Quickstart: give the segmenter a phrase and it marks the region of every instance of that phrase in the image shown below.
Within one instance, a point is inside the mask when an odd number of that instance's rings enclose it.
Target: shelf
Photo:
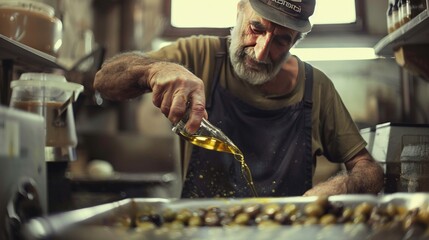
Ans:
[[[57,59],[55,57],[25,45],[0,34],[0,60],[10,60],[18,64],[35,68],[45,69],[48,68],[53,69],[57,69],[66,70],[61,64],[57,63]]]
[[[428,45],[405,45],[400,47],[395,52],[395,59],[398,65],[415,73],[424,78],[422,79],[429,79],[429,50]]]
[[[429,9],[426,9],[410,21],[386,36],[379,41],[374,47],[375,53],[380,56],[389,57],[393,57],[396,50],[405,45],[421,45],[425,44],[429,45]]]
[[[9,105],[10,95],[10,84],[12,80],[14,66],[17,65],[23,67],[29,71],[41,71],[39,72],[54,70],[52,69],[67,70],[62,65],[57,62],[57,58],[33,48],[11,39],[1,34],[0,35],[0,73],[1,71],[0,80],[0,104],[7,106]]]

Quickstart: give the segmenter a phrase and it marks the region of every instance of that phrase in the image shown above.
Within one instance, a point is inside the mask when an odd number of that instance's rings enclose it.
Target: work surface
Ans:
[[[386,195],[346,195],[332,196],[328,198],[306,197],[228,199],[161,199],[157,198],[143,199],[129,199],[63,213],[51,216],[34,219],[24,226],[24,239],[146,239],[428,239],[429,219],[429,194],[421,193],[409,194],[405,192]]]

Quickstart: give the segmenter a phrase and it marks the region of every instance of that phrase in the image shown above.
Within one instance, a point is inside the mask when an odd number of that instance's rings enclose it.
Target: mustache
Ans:
[[[256,55],[253,47],[245,47],[240,49],[242,50],[237,52],[240,59],[244,62],[244,59],[249,58],[254,62],[255,62],[258,67],[258,68],[263,69],[269,70],[273,68],[273,64],[272,60],[268,58],[264,61],[261,61],[256,58]]]

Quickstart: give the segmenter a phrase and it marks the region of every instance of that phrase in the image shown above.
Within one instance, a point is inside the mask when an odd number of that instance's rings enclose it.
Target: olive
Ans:
[[[203,225],[203,221],[200,216],[194,216],[190,217],[190,218],[188,222],[188,225],[192,227],[201,226]]]
[[[318,196],[318,197],[314,203],[320,206],[324,209],[327,209],[330,204],[329,200],[329,196],[325,195],[321,195],[323,196]]]
[[[212,216],[216,215],[219,219],[220,219],[226,216],[227,215],[226,211],[225,211],[218,207],[211,207],[209,208],[208,208],[205,215],[204,216],[204,217],[208,215],[206,214],[210,214]]]
[[[193,213],[188,209],[182,209],[178,211],[176,217],[175,221],[180,221],[184,224],[187,224],[188,220],[192,217]]]
[[[343,210],[342,217],[349,219],[354,215],[354,210],[352,208],[348,207],[347,207]]]
[[[366,216],[362,214],[358,215],[355,214],[354,219],[353,217],[353,222],[354,224],[365,223],[367,221],[367,217]]]
[[[418,217],[418,209],[414,209],[410,211],[409,210],[409,215],[408,213],[403,223],[404,227],[404,229],[408,229],[409,228],[413,225],[419,222]]]
[[[205,214],[204,221],[206,226],[219,226],[220,224],[221,219],[218,215],[217,213],[209,211],[206,215]]]
[[[280,224],[286,225],[290,225],[292,222],[291,218],[290,217],[292,216],[283,212],[279,212],[274,215],[274,220]]]
[[[220,222],[220,225],[223,226],[230,226],[235,225],[235,224],[232,217],[228,215],[224,217],[223,217]]]
[[[288,203],[283,206],[282,212],[288,215],[291,215],[295,214],[298,210],[298,208],[296,204]]]
[[[396,207],[397,209],[397,215],[402,218],[403,217],[407,214],[408,211],[406,207],[404,206],[398,206]]]
[[[177,213],[176,212],[169,208],[168,208],[164,210],[163,209],[162,216],[164,220],[164,221],[169,222],[173,221],[176,217]]]
[[[170,224],[169,222],[169,226],[168,224],[169,228],[174,229],[183,229],[185,227],[185,223],[183,221],[177,220],[172,221]]]
[[[391,221],[392,217],[387,213],[387,209],[375,208],[374,207],[369,218],[367,221],[368,224],[374,226],[372,227],[377,227],[382,226],[387,223]]]
[[[318,204],[314,203],[310,203],[305,206],[304,211],[307,216],[314,217],[319,217],[323,215],[324,214],[324,210],[322,206]]]
[[[361,215],[366,216],[368,217],[372,210],[373,206],[373,205],[367,202],[363,202],[361,203],[355,207],[354,215],[356,216]]]
[[[392,214],[394,210],[392,209],[388,209],[387,206],[383,208],[379,207],[377,207],[373,208],[373,209],[370,216],[368,220],[368,224],[371,225],[375,228],[382,226],[392,221],[395,215],[392,215]],[[390,210],[390,214],[389,212]]]
[[[327,214],[323,215],[320,219],[320,224],[325,225],[335,224],[336,223],[336,219],[335,215],[331,214]]]
[[[297,219],[298,219],[302,216],[303,216],[301,213],[297,212],[297,213],[292,215],[289,217],[291,222],[292,222],[292,223],[297,221]]]
[[[160,215],[155,213],[147,213],[149,214],[144,214],[137,217],[136,222],[136,224],[139,224],[139,222],[151,222],[159,226],[163,223],[162,219]]]
[[[304,223],[307,219],[308,217],[309,219],[309,216],[303,215],[292,215],[291,217],[292,225],[297,225],[304,224]]]
[[[266,214],[262,213],[261,213],[257,215],[254,220],[255,220],[255,223],[258,224],[261,222],[265,221],[270,220],[270,216]]]
[[[280,205],[276,203],[271,203],[273,204],[268,204],[264,206],[263,210],[263,214],[264,213],[270,216],[271,217],[281,209],[281,206]]]
[[[309,225],[318,224],[319,222],[318,218],[314,216],[310,216],[306,218],[303,223],[305,225]]]
[[[262,207],[260,204],[251,204],[249,205],[244,208],[244,212],[248,214],[252,218],[256,217],[261,211]]]
[[[279,226],[281,225],[277,222],[272,220],[265,220],[263,221],[258,224],[258,228],[260,228],[275,227]]]
[[[209,207],[207,208],[207,212],[220,213],[222,212],[222,209],[220,207],[214,206]]]
[[[353,214],[353,209],[349,207],[346,207],[342,212],[341,216],[338,217],[337,222],[340,223],[345,223],[349,222],[352,218]]]
[[[238,214],[242,212],[243,212],[244,209],[242,205],[234,205],[230,207],[227,210],[227,215],[233,217],[234,217]]]
[[[201,209],[198,209],[192,212],[193,217],[194,216],[197,216],[203,218],[207,212],[207,210],[203,208],[199,208]]]
[[[145,221],[141,222],[137,222],[137,225],[138,229],[143,230],[148,230],[155,229],[157,227],[153,222],[149,221]]]
[[[396,206],[394,206],[396,205],[392,203],[388,203],[386,207],[386,214],[392,217],[396,216],[398,214],[398,210]]]
[[[246,225],[248,224],[250,220],[250,216],[246,213],[240,213],[235,217],[234,222],[240,225]]]

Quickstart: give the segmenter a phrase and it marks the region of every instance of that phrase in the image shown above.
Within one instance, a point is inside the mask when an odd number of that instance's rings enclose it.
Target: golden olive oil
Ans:
[[[246,180],[251,190],[254,197],[258,196],[256,191],[250,170],[244,159],[244,155],[236,146],[232,145],[213,137],[199,136],[192,136],[186,135],[181,134],[184,138],[193,144],[200,147],[207,149],[221,152],[225,152],[233,154],[235,159],[240,162],[242,175]]]

